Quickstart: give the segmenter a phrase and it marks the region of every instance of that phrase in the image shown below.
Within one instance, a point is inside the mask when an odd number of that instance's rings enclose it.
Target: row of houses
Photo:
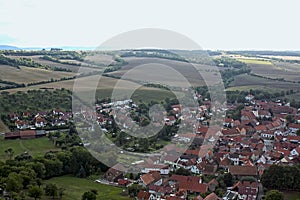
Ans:
[[[4,135],[4,139],[30,139],[42,137],[46,136],[46,134],[45,130],[19,130],[21,131],[9,132],[5,133]]]

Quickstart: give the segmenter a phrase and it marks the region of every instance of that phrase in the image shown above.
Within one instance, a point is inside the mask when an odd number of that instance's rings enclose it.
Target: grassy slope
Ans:
[[[0,120],[0,132],[4,132],[2,133],[7,132],[9,132],[10,131],[6,125],[5,125],[1,119]]]
[[[62,187],[66,189],[65,193],[63,197],[64,200],[80,200],[83,193],[92,189],[94,189],[98,191],[98,193],[97,200],[130,200],[130,198],[121,194],[124,188],[120,188],[96,183],[90,180],[84,179],[68,176],[64,176],[62,177],[53,178],[44,182],[47,183],[52,183],[57,184],[58,187]],[[48,198],[43,198],[46,199]]]
[[[11,148],[14,150],[14,154],[15,156],[24,152],[24,151],[28,151],[32,156],[44,155],[47,151],[54,150],[60,150],[54,146],[49,140],[49,139],[45,137],[41,138],[34,139],[20,140],[4,140],[4,136],[0,136],[0,160],[4,160],[8,158],[4,151],[9,148]]]

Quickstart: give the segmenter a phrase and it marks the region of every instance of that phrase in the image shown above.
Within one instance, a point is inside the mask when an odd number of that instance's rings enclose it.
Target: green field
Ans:
[[[242,58],[239,58],[238,60],[245,63],[250,64],[258,64],[271,65],[272,63],[270,61],[259,59]]]
[[[8,148],[12,148],[14,152],[14,156],[18,155],[26,151],[31,155],[34,156],[44,155],[47,151],[54,150],[60,150],[54,146],[49,140],[47,137],[39,138],[35,139],[19,140],[21,139],[13,140],[4,140],[4,136],[0,136],[0,160],[4,160],[8,158],[8,157],[5,153],[5,152]]]
[[[45,184],[49,183],[53,183],[57,185],[58,187],[62,187],[66,189],[64,193],[63,200],[80,200],[83,193],[92,189],[94,189],[98,191],[97,200],[128,200],[132,199],[123,194],[122,196],[123,188],[105,185],[94,182],[91,180],[84,179],[68,176],[64,176],[62,177],[52,178],[52,179],[45,181]],[[46,199],[48,198],[44,198],[42,199]]]

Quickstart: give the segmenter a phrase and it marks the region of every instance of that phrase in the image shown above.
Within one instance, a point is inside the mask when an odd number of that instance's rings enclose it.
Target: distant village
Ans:
[[[229,113],[236,110],[238,105],[232,104],[227,106],[226,110],[220,111],[225,113],[224,120],[221,124],[222,128],[207,138],[208,130],[214,130],[214,126],[209,124],[214,108],[209,100],[203,99],[197,111],[186,110],[179,104],[171,106],[172,114],[163,118],[163,123],[167,126],[172,126],[180,119],[187,119],[196,117],[198,125],[193,127],[193,132],[173,136],[178,143],[192,143],[192,147],[182,153],[182,149],[175,144],[170,143],[160,156],[154,156],[141,163],[142,169],[139,177],[135,179],[126,177],[126,167],[119,164],[109,169],[102,178],[109,184],[128,187],[134,184],[140,185],[143,189],[138,192],[136,199],[141,200],[175,200],[190,199],[199,200],[203,199],[208,200],[229,199],[248,200],[257,199],[262,188],[260,178],[264,171],[274,164],[283,165],[292,165],[300,162],[300,109],[291,107],[288,103],[280,100],[276,101],[268,101],[256,100],[254,96],[250,94],[245,97],[246,102],[242,108],[238,119],[234,119]],[[15,126],[16,130],[10,133],[5,133],[5,139],[14,139],[19,138],[24,139],[44,136],[46,127],[64,128],[68,125],[72,117],[71,113],[54,110],[50,112],[29,113],[25,112],[21,114],[13,113],[9,116],[10,120]],[[135,112],[139,106],[131,100],[114,102],[107,102],[96,105],[96,112],[92,112],[83,107],[80,114],[85,118],[95,118],[101,129],[107,131],[107,125],[112,124],[115,116],[112,112],[112,106],[116,107],[117,111],[125,115],[130,111]],[[119,120],[122,124],[121,129],[129,129],[133,119],[125,117]],[[230,186],[224,185],[226,173],[236,177]],[[201,99],[201,94],[194,97]],[[205,155],[199,152],[205,150]],[[210,142],[213,146],[209,146]]]
[[[161,156],[154,156],[138,164],[142,166],[141,174],[136,181],[125,177],[126,167],[119,164],[109,169],[103,177],[109,183],[128,187],[133,184],[138,184],[145,188],[138,192],[136,199],[141,200],[178,200],[187,199],[204,200],[231,199],[248,200],[257,199],[263,189],[260,179],[265,170],[274,164],[281,165],[292,165],[300,162],[300,109],[291,107],[287,102],[279,101],[268,101],[256,100],[254,96],[250,94],[245,97],[246,102],[240,111],[240,119],[233,119],[228,113],[237,109],[237,104],[227,105],[226,113],[221,130],[206,138],[209,129],[213,130],[214,126],[209,126],[212,107],[208,100],[204,100],[198,109],[196,117],[199,123],[192,133],[187,133],[175,136],[178,143],[187,143],[192,141],[192,147],[182,153],[181,149],[175,144],[169,144]],[[97,105],[98,112],[97,117],[98,124],[104,129],[106,124],[112,121],[111,116],[101,114],[104,109],[109,114],[113,105],[118,107],[118,112],[127,112],[138,107],[130,99],[123,102]],[[163,119],[165,124],[171,126],[180,118],[188,118],[181,105],[172,105],[173,113]],[[224,175],[229,174],[236,177],[231,186],[224,186]],[[123,129],[128,128],[126,121],[123,121]],[[189,175],[178,174],[181,169]],[[199,153],[201,149],[206,151],[205,156]],[[212,148],[207,143],[215,144]],[[83,113],[88,116],[85,109]]]
[[[54,130],[65,129],[69,127],[69,124],[72,119],[72,112],[64,112],[59,109],[56,109],[49,112],[44,111],[36,113],[27,112],[19,113],[13,113],[7,116],[9,123],[13,128],[13,130],[4,134],[4,139],[29,139],[46,136],[46,130]]]

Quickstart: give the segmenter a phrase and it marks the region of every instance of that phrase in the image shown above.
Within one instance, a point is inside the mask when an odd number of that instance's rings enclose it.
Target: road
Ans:
[[[259,183],[258,188],[258,195],[257,200],[262,200],[263,195],[264,197],[263,187],[261,183]]]

